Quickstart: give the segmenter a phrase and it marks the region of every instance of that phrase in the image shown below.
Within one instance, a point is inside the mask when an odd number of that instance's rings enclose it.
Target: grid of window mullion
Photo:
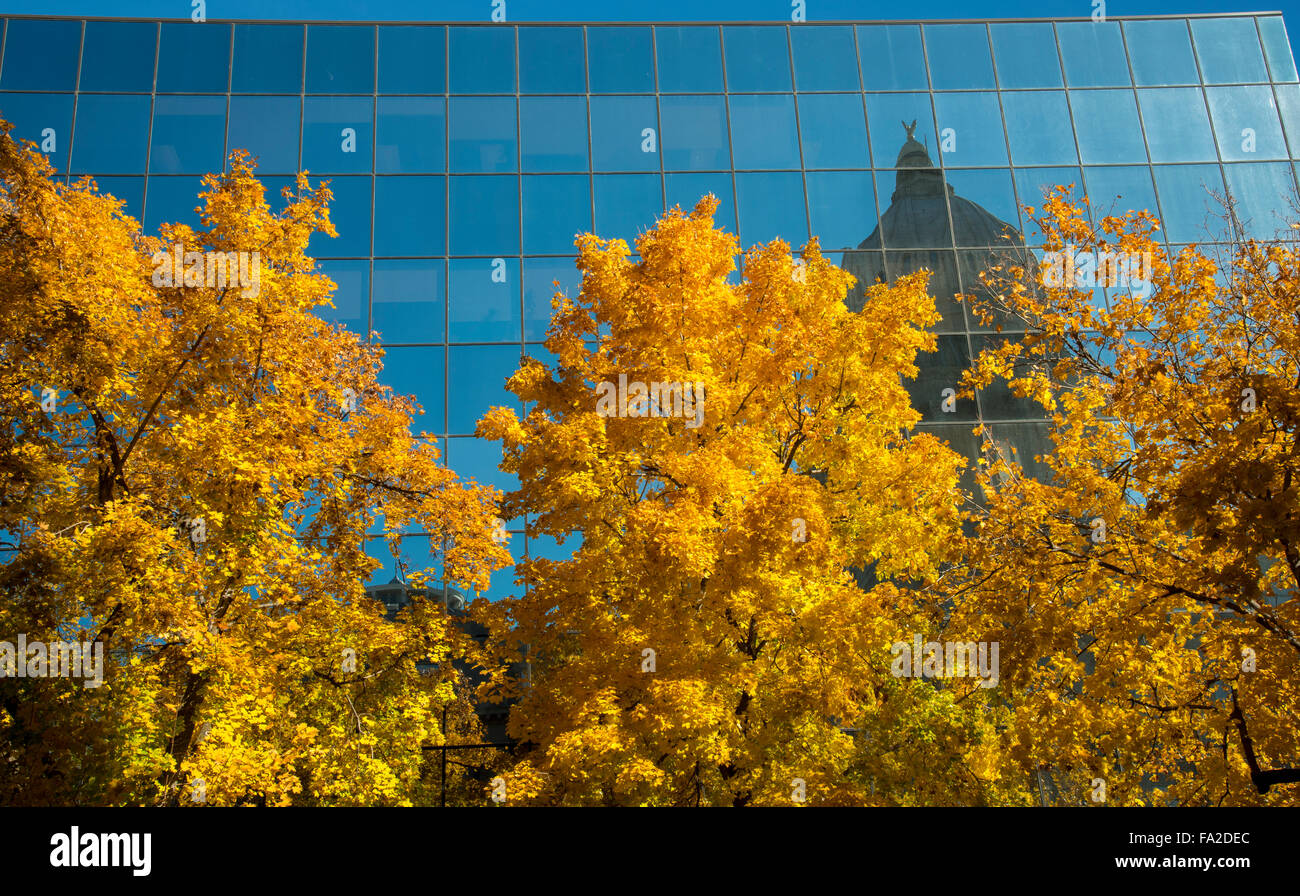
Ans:
[[[804,156],[803,141],[798,96],[794,66],[793,44],[790,32],[791,25],[784,26],[787,47],[788,63],[791,79],[791,100],[794,110],[794,121],[795,133],[799,154],[801,182],[803,189],[806,231],[810,240],[813,233],[810,204],[808,196],[808,174]],[[796,247],[791,246],[792,253]]]
[[[1165,219],[1155,176],[1155,170],[1145,129],[1145,123],[1139,98],[1137,84],[1132,65],[1132,61],[1127,41],[1127,30],[1120,26],[1121,41],[1129,73],[1132,92],[1144,149],[1147,159],[1147,172],[1157,204],[1157,212],[1161,223],[1162,243],[1169,252],[1168,230],[1162,225]],[[1206,94],[1202,83],[1199,87],[1204,100]],[[1186,23],[1189,30],[1189,40],[1191,42],[1190,23]],[[1192,55],[1195,61],[1196,55],[1193,48]],[[1198,78],[1201,77],[1198,62]],[[1080,162],[1082,167],[1082,156],[1080,152]],[[1107,303],[1109,306],[1109,298],[1107,294]],[[1207,120],[1209,116],[1207,107]]]
[[[1215,148],[1215,157],[1226,199],[1229,193],[1228,182],[1224,168],[1221,149],[1214,118],[1209,104],[1208,87],[1198,52],[1192,52],[1193,60],[1196,65],[1202,98],[1206,110],[1206,114]],[[1189,37],[1195,49],[1195,36],[1191,29],[1191,22],[1189,18],[1186,23],[1189,33]],[[1159,187],[1152,170],[1153,187],[1159,200]],[[1166,230],[1166,246],[1172,255],[1172,248],[1169,244],[1168,236]],[[1229,199],[1229,210],[1233,209]],[[1263,49],[1262,42],[1260,49],[1262,55]],[[1268,70],[1266,61],[1264,70]],[[1231,213],[1235,219],[1235,210]],[[1149,155],[1149,146],[1147,150]]]

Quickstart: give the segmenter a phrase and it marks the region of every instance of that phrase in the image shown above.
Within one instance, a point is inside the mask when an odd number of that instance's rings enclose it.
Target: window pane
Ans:
[[[670,173],[665,176],[665,208],[678,206],[688,215],[702,197],[711,193],[718,198],[719,204],[715,216],[715,226],[734,234],[738,232],[731,173]]]
[[[527,254],[565,254],[573,252],[576,235],[592,231],[590,182],[588,176],[584,175],[532,175],[523,177],[523,251]]]
[[[946,176],[955,193],[949,197],[956,245],[980,246],[996,245],[1007,237],[1007,227],[1014,231],[1018,228],[1019,216],[1010,174],[1007,169],[957,170],[947,170]],[[961,200],[977,205],[986,214],[981,214]],[[989,221],[989,214],[997,221]]]
[[[157,91],[161,93],[223,93],[227,91],[230,77],[231,25],[210,23],[187,23],[164,23],[161,28],[161,40],[158,52]]]
[[[371,168],[372,124],[374,113],[373,99],[366,97],[310,97],[305,98],[303,131],[302,167],[311,172],[324,174],[369,172]]]
[[[150,23],[131,23],[92,21],[87,23],[81,68],[80,91],[141,92],[147,93],[153,91],[155,49],[157,36],[157,25]]]
[[[516,100],[512,97],[452,97],[450,101],[450,162],[452,171],[476,172],[500,172],[517,170],[517,123]]]
[[[1300,148],[1300,86],[1289,84],[1275,86],[1275,94],[1282,123],[1291,146]]]
[[[424,343],[445,341],[445,262],[441,260],[419,259],[375,259],[373,267],[372,328],[379,332],[381,340],[386,343],[398,342]]]
[[[369,330],[369,260],[322,260],[318,262],[320,270],[333,280],[337,287],[332,296],[333,307],[323,306],[315,309],[315,314],[325,320],[342,325],[351,332],[363,337],[367,337]]]
[[[1031,397],[1018,398],[1004,380],[997,379],[992,384],[979,390],[979,405],[984,420],[1007,420],[1042,419],[1046,414],[1045,409],[1038,401]],[[984,351],[998,348],[1012,340],[1007,336],[988,334],[978,334],[971,337],[973,354],[977,355]],[[1020,458],[1022,462],[1032,459],[1032,455],[1028,458]]]
[[[861,94],[818,94],[798,96],[798,113],[802,142],[804,166],[810,169],[823,168],[870,168],[864,107]]]
[[[885,226],[882,233],[886,248],[914,248],[929,249],[953,244],[948,204],[944,196],[946,182],[942,173],[932,167],[919,171],[912,169],[876,171],[877,193],[883,206],[887,196],[891,202],[880,215]],[[911,208],[903,215],[893,204],[895,195],[909,194]],[[890,268],[889,277],[897,277],[900,272]],[[914,266],[905,270],[917,270]]]
[[[1282,135],[1272,89],[1267,86],[1211,87],[1206,89],[1212,117],[1222,159],[1246,161],[1287,158],[1286,145]]]
[[[522,163],[524,171],[552,171],[571,172],[588,170],[588,150],[587,105],[585,97],[527,97],[520,100],[520,116]]]
[[[515,93],[515,34],[513,28],[467,27],[451,27],[449,34],[450,91],[458,94]]]
[[[138,221],[143,221],[143,204],[145,179],[141,177],[110,176],[95,178],[99,194],[109,194],[125,203],[123,213],[133,217]]]
[[[438,176],[376,177],[374,219],[375,225],[374,256],[437,256],[445,253],[446,178]]]
[[[78,59],[81,43],[81,22],[15,19],[8,21],[2,72],[0,72],[0,88],[7,90],[35,90],[74,91],[77,84]]]
[[[1152,162],[1215,161],[1217,156],[1202,91],[1198,88],[1139,89],[1139,101],[1150,155]]]
[[[905,385],[911,397],[913,406],[921,413],[924,421],[973,421],[977,418],[975,401],[970,398],[956,398],[954,411],[944,412],[943,405],[949,396],[944,394],[947,389],[960,390],[959,383],[966,370],[970,368],[970,355],[966,335],[937,336],[936,350],[932,353],[922,353],[918,355],[919,374],[915,380],[906,380]]]
[[[1076,128],[1076,136],[1083,163],[1145,163],[1147,159],[1135,102],[1131,90],[1076,90],[1068,93]]]
[[[1259,82],[1269,80],[1253,19],[1244,17],[1240,18],[1201,19],[1192,20],[1191,27],[1204,81],[1209,83]]]
[[[585,75],[583,69],[583,33],[580,27],[527,27],[519,29],[519,76],[521,93],[556,93],[577,94],[586,92]]]
[[[783,239],[795,250],[807,242],[808,236],[802,174],[796,173],[744,173],[735,175],[739,200],[740,237],[743,247],[766,243],[778,237]]]
[[[733,158],[737,169],[800,168],[800,161],[793,95],[777,95],[729,96]]]
[[[876,209],[874,188],[871,172],[811,172],[807,174],[807,195],[813,235],[818,237],[824,253],[858,246],[876,226]]]
[[[1297,202],[1296,188],[1292,178],[1291,166],[1283,163],[1267,164],[1228,164],[1223,167],[1228,189],[1236,204],[1236,210],[1248,237],[1262,240],[1289,239],[1292,232],[1288,225],[1295,220],[1294,206]]]
[[[1021,209],[1021,231],[1026,243],[1034,244],[1041,241],[1042,236],[1032,219],[1032,215],[1040,214],[1046,196],[1057,187],[1075,185],[1070,195],[1073,201],[1084,195],[1083,181],[1079,169],[1074,167],[1038,167],[1014,169],[1013,173],[1019,205],[1035,209],[1031,215]]]
[[[150,157],[150,173],[186,173],[201,174],[222,171],[226,124],[226,102],[225,97],[159,96],[155,99]]]
[[[448,424],[448,433],[469,435],[473,433],[478,420],[493,406],[504,406],[522,412],[517,398],[505,389],[505,383],[519,368],[521,352],[520,345],[505,346],[453,346],[450,350],[449,375],[451,385]]]
[[[873,163],[875,168],[890,168],[895,166],[906,137],[898,122],[915,122],[915,139],[930,148],[932,157],[937,147],[934,134],[933,114],[930,96],[923,93],[899,94],[866,94],[867,117]]]
[[[230,101],[228,144],[230,150],[245,149],[258,159],[258,174],[294,173],[298,171],[299,151],[299,133],[302,103],[299,97],[271,97],[231,96]]]
[[[730,157],[727,136],[727,114],[722,95],[679,95],[661,97],[660,104],[663,127],[663,148],[665,168],[669,170],[726,170],[730,168]]]
[[[785,26],[726,26],[723,31],[727,89],[731,92],[766,91],[787,91],[791,89],[790,68],[786,30]]]
[[[448,462],[462,479],[472,479],[481,485],[491,486],[506,491],[517,489],[520,481],[516,475],[500,471],[499,466],[502,460],[502,450],[499,442],[476,438],[450,438],[448,442]],[[521,547],[524,539],[518,538],[515,543]]]
[[[580,294],[581,274],[571,258],[526,258],[523,263],[524,313],[524,325],[525,339],[531,341],[544,339],[552,315],[552,299],[556,290],[555,282],[559,282],[559,289],[571,298]],[[644,175],[616,175],[608,177],[619,179],[648,177]],[[615,233],[602,232],[602,236],[611,236]],[[655,177],[657,190],[659,178]]]
[[[655,33],[658,67],[658,83],[660,92],[721,92],[723,84],[718,28],[693,26],[681,27],[656,26]]]
[[[957,25],[927,25],[924,29],[926,51],[933,88],[937,90],[973,88],[991,88],[995,87],[987,30],[984,24],[961,24]]]
[[[1068,86],[1125,86],[1131,84],[1119,22],[1074,22],[1057,24],[1057,30],[1065,72],[1066,82]]]
[[[590,87],[591,93],[623,93],[650,92],[654,90],[654,65],[651,28],[647,27],[592,27],[587,28],[587,47]]]
[[[1095,217],[1110,215],[1122,215],[1130,211],[1148,211],[1158,219],[1160,214],[1150,171],[1146,166],[1110,167],[1085,168],[1084,173],[1088,197]]]
[[[308,254],[317,257],[363,257],[371,255],[372,178],[368,176],[340,176],[328,178],[333,197],[330,203],[330,215],[338,234],[335,239],[321,233],[313,234],[309,241]],[[312,184],[318,183],[320,179],[312,178]]]
[[[173,223],[186,224],[194,228],[199,228],[199,217],[196,210],[200,205],[199,194],[204,188],[199,176],[153,176],[148,179],[145,206],[144,228],[147,234],[156,234],[162,223]]]
[[[655,97],[592,97],[590,111],[593,166],[596,170],[614,171],[659,170],[658,137],[659,127]]]
[[[1078,161],[1065,93],[1061,91],[1035,91],[1031,92],[1008,92],[1001,94],[1012,161],[1015,165],[1047,165],[1074,164]]]
[[[1268,65],[1273,80],[1279,82],[1296,82],[1297,72],[1283,19],[1279,16],[1258,17],[1257,21]]]
[[[855,91],[861,88],[852,26],[817,26],[813,28],[797,27],[789,30],[793,54],[796,88],[800,91]]]
[[[418,94],[441,93],[445,91],[446,80],[445,27],[401,25],[397,26],[380,26],[378,35],[379,51],[379,93],[400,94]]]
[[[441,347],[394,347],[385,349],[384,366],[380,376],[381,382],[392,387],[398,395],[413,395],[423,410],[423,414],[415,419],[415,429],[437,433],[445,431],[444,407],[445,369],[445,349]]]
[[[1006,141],[1002,131],[997,95],[993,93],[936,93],[934,97],[939,137],[940,154],[944,165],[1007,165]]]
[[[73,112],[73,94],[37,94],[7,93],[0,95],[0,116],[14,125],[11,136],[15,140],[31,140],[44,152],[56,172],[66,172],[68,153],[72,134]]]
[[[377,120],[376,171],[380,173],[421,173],[445,171],[445,100],[437,97],[382,97],[378,98]]]
[[[1049,23],[1024,23],[1004,24],[996,23],[991,25],[991,36],[994,49],[998,80],[1002,88],[1062,87],[1061,70],[1052,28]]]
[[[450,232],[450,254],[455,255],[476,255],[503,256],[519,254],[519,181],[516,176],[458,176],[450,179],[450,217],[456,224]]]
[[[864,90],[890,90],[929,89],[919,29],[916,25],[883,25],[861,26],[856,27]]]
[[[309,25],[307,31],[306,93],[323,94],[370,94],[374,92],[374,49],[375,33],[373,27],[363,26]]]
[[[1123,23],[1135,82],[1139,85],[1163,85],[1196,84],[1200,82],[1186,21],[1180,20],[1172,21],[1150,20],[1146,21],[1129,21]]]
[[[449,263],[449,342],[518,342],[521,337],[520,314],[520,271],[518,258],[453,259]]]
[[[1223,194],[1223,182],[1217,165],[1183,165],[1179,166],[1159,165],[1153,169],[1163,214],[1162,228],[1166,239],[1172,242],[1199,242],[1222,235],[1222,206],[1213,194]]]
[[[635,239],[638,234],[652,228],[664,208],[660,176],[656,174],[626,174],[622,175],[597,175],[594,180],[595,196],[595,233],[603,239],[621,238],[627,242],[631,250],[635,253]]]
[[[279,93],[298,94],[302,88],[302,74],[304,27],[297,25],[250,25],[240,24],[235,26],[232,93]]]
[[[79,173],[128,174],[144,174],[148,142],[150,96],[80,95],[76,113],[75,143],[73,147],[71,171]]]

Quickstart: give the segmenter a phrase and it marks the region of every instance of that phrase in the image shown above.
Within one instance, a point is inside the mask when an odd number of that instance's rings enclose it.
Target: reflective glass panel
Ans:
[[[587,27],[587,47],[590,89],[591,93],[638,93],[651,92],[655,89],[654,57],[651,28],[647,27],[593,27]]]
[[[1218,158],[1201,88],[1139,89],[1139,101],[1150,155],[1152,162],[1213,161]]]
[[[1228,164],[1223,167],[1228,189],[1236,204],[1236,210],[1248,237],[1265,240],[1294,238],[1288,225],[1296,220],[1294,208],[1297,203],[1297,195],[1290,165],[1283,163],[1265,164]]]
[[[473,259],[452,259],[449,263],[449,342],[518,342],[521,337],[520,310],[520,268],[518,258],[477,258]]]
[[[66,172],[68,153],[72,135],[73,113],[73,94],[4,93],[0,95],[0,116],[14,125],[11,136],[15,140],[31,140],[45,153],[56,172]]]
[[[1148,211],[1159,219],[1160,213],[1149,168],[1145,166],[1127,166],[1123,167],[1089,167],[1084,170],[1087,191],[1094,216],[1121,215],[1131,211]]]
[[[1268,81],[1268,76],[1253,18],[1247,17],[1234,18],[1200,19],[1190,20],[1197,55],[1205,83],[1235,83]]]
[[[364,259],[354,260],[326,260],[318,261],[319,269],[337,284],[332,296],[333,307],[322,306],[313,311],[316,315],[332,323],[340,324],[355,334],[365,337],[369,331],[369,261]]]
[[[1235,87],[1210,87],[1206,90],[1215,131],[1219,142],[1220,157],[1224,160],[1248,161],[1287,158],[1286,144],[1282,134],[1272,89],[1267,86],[1239,86]]]
[[[447,461],[462,479],[470,479],[482,485],[492,486],[503,491],[515,490],[519,487],[518,476],[498,470],[502,459],[502,450],[499,442],[476,438],[449,438]],[[515,541],[521,547],[523,542],[522,537]]]
[[[130,96],[83,94],[79,98],[76,110],[75,142],[72,149],[71,170],[77,172],[112,174],[144,174],[148,143],[150,97],[141,95]]]
[[[378,92],[382,94],[427,94],[444,92],[446,84],[446,29],[441,27],[406,25],[378,26]]]
[[[231,90],[235,93],[275,93],[298,94],[302,88],[302,72],[304,29],[301,25],[255,25],[237,24],[234,35],[234,57]]]
[[[958,398],[950,405],[955,410],[944,412],[944,402],[954,394],[945,390],[960,391],[959,383],[963,374],[970,366],[970,354],[966,335],[938,336],[935,352],[918,354],[919,374],[915,380],[904,380],[913,405],[925,421],[972,421],[976,419],[976,402],[970,398]]]
[[[150,165],[151,173],[179,174],[184,173],[199,174],[222,171],[226,124],[226,99],[222,97],[192,96],[158,96],[154,103]]]
[[[1057,29],[1067,86],[1076,87],[1090,87],[1125,86],[1131,83],[1119,22],[1058,22]]]
[[[791,89],[790,66],[786,30],[784,26],[761,25],[757,26],[724,26],[723,34],[727,89],[731,92],[774,91],[787,91]]]
[[[780,169],[801,167],[793,95],[773,95],[729,96],[733,160],[737,169]]]
[[[523,171],[586,171],[588,167],[587,101],[585,97],[525,97],[520,100],[521,155]]]
[[[593,167],[599,171],[615,171],[660,170],[658,146],[659,125],[655,97],[621,97],[592,97],[590,106]]]
[[[856,29],[864,90],[924,90],[929,88],[919,27],[915,25],[858,25]]]
[[[806,175],[808,200],[813,235],[818,237],[824,252],[858,246],[876,227],[876,208],[873,181],[870,171],[856,172],[810,172]]]
[[[667,170],[726,170],[730,168],[730,157],[727,136],[727,112],[722,95],[671,95],[660,98],[660,110],[662,118],[664,165]]]
[[[736,188],[738,200],[740,235],[742,246],[746,248],[778,238],[784,239],[792,249],[797,249],[809,240],[802,175],[797,172],[785,173],[736,173]]]
[[[1061,71],[1051,23],[993,23],[990,27],[999,84],[1003,88],[1062,87]]]
[[[1275,94],[1283,127],[1292,147],[1300,148],[1300,86],[1289,84],[1275,86]]]
[[[1010,172],[1005,169],[950,169],[945,173],[956,197],[949,196],[957,245],[990,245],[1002,238],[1007,226],[1014,230],[1018,229],[1019,217]],[[974,203],[998,220],[994,224],[961,204],[958,200],[965,200]]]
[[[1041,235],[1031,217],[1041,212],[1045,196],[1057,187],[1075,185],[1070,195],[1075,201],[1085,193],[1080,169],[1072,167],[1036,167],[1013,169],[1013,176],[1021,209],[1021,231],[1027,243],[1035,243],[1041,240]],[[1029,214],[1023,209],[1027,206],[1035,211]]]
[[[475,27],[456,27],[449,28],[449,48],[450,92],[456,94],[513,93],[516,85],[515,70],[515,33],[513,28]]]
[[[422,408],[423,414],[417,417],[413,428],[424,431],[445,432],[444,399],[445,374],[445,348],[439,347],[392,347],[385,350],[384,365],[380,378],[381,382],[391,387],[398,395],[412,395]]]
[[[450,171],[479,173],[513,171],[517,170],[518,158],[516,100],[512,97],[451,97],[450,102]]]
[[[418,343],[443,342],[445,334],[445,262],[440,259],[375,259],[373,266],[372,315],[371,326],[385,343],[401,342]]]
[[[141,177],[127,176],[108,176],[95,178],[98,192],[102,194],[109,194],[124,202],[123,213],[132,217],[139,221],[143,221],[143,207],[145,179]]]
[[[868,168],[870,163],[864,105],[860,94],[816,94],[797,97],[804,166],[809,169],[826,168]]]
[[[1289,43],[1283,18],[1278,16],[1257,17],[1258,25],[1268,66],[1273,80],[1277,82],[1297,82],[1297,72],[1291,48]]]
[[[944,24],[924,26],[924,37],[932,87],[936,90],[975,88],[984,89],[995,88],[995,84],[986,26],[982,24]]]
[[[500,256],[519,254],[520,229],[519,206],[519,182],[516,176],[452,176],[450,186],[450,219],[453,223],[450,235],[450,253],[454,255],[477,255]]]
[[[2,70],[0,70],[0,88],[7,90],[35,90],[72,91],[76,89],[82,26],[81,21],[13,19],[8,21]]]
[[[521,93],[547,93],[578,94],[587,92],[583,66],[583,30],[579,27],[527,27],[519,29],[519,88]]]
[[[148,179],[145,200],[145,215],[143,223],[146,233],[155,234],[162,223],[175,223],[186,224],[195,228],[199,228],[199,216],[196,210],[200,205],[199,194],[204,188],[200,176],[153,176]]]
[[[232,96],[230,100],[228,138],[228,150],[245,149],[258,159],[258,174],[292,173],[298,171],[299,151],[299,136],[302,102],[298,96],[274,97],[246,96]]]
[[[375,32],[372,26],[309,25],[307,31],[306,93],[323,94],[370,94],[374,92],[374,50]]]
[[[1146,20],[1142,21],[1127,21],[1123,23],[1135,83],[1140,86],[1195,84],[1200,82],[1186,20]]]
[[[231,43],[231,25],[226,24],[185,22],[181,23],[162,23],[161,40],[158,51],[157,88],[158,93],[223,93],[227,91],[230,77]]]
[[[900,122],[915,123],[914,138],[927,146],[932,160],[937,158],[932,106],[930,96],[922,93],[900,94],[866,94],[867,118],[873,162],[875,168],[891,168],[895,166],[900,152],[906,141],[906,135]]]
[[[525,258],[523,262],[523,285],[524,327],[525,339],[531,341],[544,339],[552,315],[552,299],[558,282],[560,291],[571,297],[578,295],[581,283],[581,274],[571,258]],[[605,178],[642,178],[644,175],[612,175]],[[601,235],[606,237],[623,234],[601,230]]]
[[[723,87],[721,55],[718,28],[709,26],[656,26],[655,31],[656,48],[658,63],[658,87],[661,92],[721,92]]]
[[[934,98],[939,138],[940,154],[944,165],[1007,165],[1006,140],[1002,131],[997,95],[993,93],[964,92],[960,93],[935,93]]]
[[[818,26],[813,28],[798,27],[790,29],[790,39],[793,51],[796,89],[800,91],[855,91],[861,89],[854,34],[851,26]]]
[[[1200,242],[1223,235],[1222,204],[1213,196],[1223,194],[1223,182],[1217,165],[1159,165],[1152,168],[1163,214],[1162,224],[1166,239],[1173,242]]]
[[[1030,397],[1018,398],[1004,379],[998,378],[990,385],[979,390],[979,405],[984,420],[1009,420],[1042,419],[1047,415],[1041,403]],[[973,354],[977,356],[984,351],[998,348],[1012,340],[1005,336],[989,334],[976,334],[971,337]],[[1027,365],[1017,367],[1016,373],[1027,373],[1029,369]]]
[[[1083,163],[1146,163],[1147,157],[1135,101],[1131,90],[1076,90],[1069,93],[1079,150]]]
[[[439,97],[381,97],[377,101],[376,171],[380,173],[421,173],[446,171],[445,146],[446,141],[445,100]]]
[[[331,238],[324,234],[316,233],[309,240],[308,253],[314,257],[365,257],[371,254],[372,177],[367,176],[337,176],[328,178],[333,197],[330,203],[330,215],[338,234],[337,238]],[[318,183],[322,179],[312,178],[312,185]]]
[[[472,435],[478,421],[493,406],[505,406],[521,413],[520,404],[516,397],[505,389],[506,380],[518,370],[521,354],[520,345],[497,346],[451,346],[449,362],[449,382],[454,385],[449,391],[448,433]]]
[[[665,176],[665,208],[680,206],[683,212],[689,214],[701,198],[710,193],[717,197],[719,204],[714,217],[715,225],[733,234],[737,233],[736,216],[732,175],[726,172],[718,173],[670,173]]]
[[[1065,93],[1061,91],[1033,91],[1029,92],[1005,92],[1001,95],[1012,162],[1017,165],[1049,165],[1072,164],[1078,161]]]
[[[373,99],[368,97],[319,97],[309,96],[305,99],[303,123],[302,167],[311,172],[324,174],[369,172],[371,168],[372,126],[374,115]]]
[[[442,255],[445,251],[444,217],[446,206],[445,178],[440,176],[395,176],[375,178],[374,239],[374,256],[421,256]]]
[[[587,174],[577,175],[529,175],[523,177],[523,251],[527,254],[564,254],[574,252],[574,242],[577,234],[592,231],[590,181]]]
[[[86,27],[80,77],[80,91],[137,92],[147,93],[153,91],[155,49],[158,25],[150,23],[89,21]]]

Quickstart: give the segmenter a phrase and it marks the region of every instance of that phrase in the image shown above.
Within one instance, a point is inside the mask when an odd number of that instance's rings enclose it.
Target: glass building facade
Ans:
[[[691,206],[706,192],[720,197],[718,222],[748,246],[780,236],[797,248],[815,234],[825,252],[867,282],[928,266],[942,315],[937,352],[922,359],[922,376],[910,387],[925,424],[972,457],[977,448],[971,428],[980,419],[1031,456],[1045,429],[1035,406],[995,387],[945,410],[942,389],[954,386],[972,355],[1001,336],[979,324],[951,294],[974,289],[991,252],[1035,243],[1035,230],[1020,206],[1038,206],[1045,187],[1072,183],[1098,214],[1146,208],[1160,219],[1167,248],[1225,238],[1213,194],[1231,193],[1250,236],[1272,237],[1290,214],[1300,137],[1300,83],[1280,14],[1061,21],[616,25],[284,24],[13,18],[5,20],[0,65],[0,115],[15,124],[14,136],[36,141],[62,176],[92,175],[152,231],[164,220],[194,222],[199,179],[238,147],[251,151],[271,197],[301,168],[331,183],[337,239],[318,235],[309,248],[339,287],[329,318],[384,345],[386,381],[424,406],[418,426],[438,435],[448,463],[462,475],[508,489],[515,483],[496,469],[500,447],[472,437],[476,421],[491,404],[515,404],[503,386],[524,352],[543,358],[553,284],[576,291],[573,239],[581,231],[633,241],[669,205]],[[559,557],[568,551],[548,541],[530,543],[515,520],[512,552]],[[428,564],[428,539],[415,533],[405,539],[408,566]],[[377,583],[393,577],[394,561],[376,540]],[[495,577],[490,598],[514,592],[509,569]]]

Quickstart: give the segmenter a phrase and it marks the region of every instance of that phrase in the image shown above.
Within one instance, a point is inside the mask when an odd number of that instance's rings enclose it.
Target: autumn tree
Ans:
[[[934,437],[919,433],[903,379],[916,375],[917,354],[933,347],[934,304],[922,273],[870,288],[860,314],[844,307],[852,277],[826,260],[813,240],[796,259],[781,240],[745,252],[742,277],[736,278],[737,239],[713,226],[717,200],[706,196],[689,215],[674,209],[636,240],[637,262],[626,242],[583,235],[577,241],[581,288],[576,296],[559,295],[546,344],[554,363],[528,358],[507,385],[524,403],[525,415],[495,407],[479,424],[479,435],[503,441],[504,467],[522,482],[503,502],[507,516],[526,516],[530,535],[555,537],[574,554],[563,562],[530,556],[518,568],[526,596],[494,605],[494,641],[503,659],[527,650],[533,673],[510,720],[522,757],[505,777],[507,801],[570,804],[724,805],[986,801],[997,791],[995,713],[977,686],[947,688],[890,674],[890,645],[926,622],[917,584],[931,581],[957,539],[959,456]],[[873,585],[861,588],[850,571],[870,569]]]
[[[312,313],[329,303],[333,286],[305,252],[313,231],[332,233],[326,188],[313,190],[301,175],[280,213],[271,212],[248,159],[233,155],[227,175],[206,177],[200,229],[168,224],[153,238],[89,182],[56,183],[43,156],[10,140],[7,125],[0,143],[0,586],[0,639],[93,642],[104,658],[102,686],[67,677],[0,677],[0,802],[46,804],[403,803],[418,792],[428,745],[442,743],[439,714],[453,699],[451,661],[468,650],[437,600],[418,597],[392,620],[362,586],[376,563],[365,552],[367,531],[426,530],[443,550],[446,576],[464,587],[479,587],[509,556],[491,539],[494,494],[462,483],[441,463],[432,444],[411,434],[413,404],[377,383],[382,351]]]
[[[1155,239],[1156,221],[1146,212],[1102,218],[1096,226],[1061,193],[1048,199],[1041,215],[1046,250],[1059,264],[997,274],[985,310],[1020,318],[1028,334],[980,357],[971,384],[1004,380],[1045,407],[1051,443],[1041,475],[1031,477],[1016,460],[993,450],[981,476],[986,494],[965,566],[953,572],[954,618],[980,627],[985,638],[1001,641],[1002,688],[1014,718],[1005,734],[1007,750],[1049,803],[1295,804],[1300,793],[1300,703],[1300,257],[1294,244],[1238,240],[1220,261],[1192,246],[1169,258]],[[1062,257],[1089,266],[1090,277],[1060,276]],[[1089,281],[1101,277],[1109,301],[1098,301]]]

